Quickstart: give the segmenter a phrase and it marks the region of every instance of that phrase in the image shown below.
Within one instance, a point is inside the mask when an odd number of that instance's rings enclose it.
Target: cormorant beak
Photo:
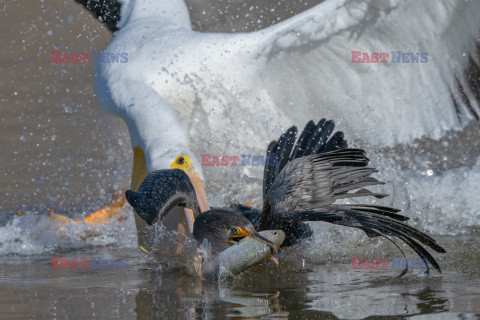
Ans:
[[[272,248],[273,252],[277,252],[278,250],[277,246],[272,242],[261,235],[258,232],[254,231],[254,232],[246,230],[242,228],[237,228],[239,232],[235,234],[230,237],[228,241],[229,245],[231,246],[247,237],[254,239],[263,243]]]

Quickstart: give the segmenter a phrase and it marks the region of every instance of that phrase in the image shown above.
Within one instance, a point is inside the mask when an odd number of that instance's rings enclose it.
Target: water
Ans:
[[[321,319],[377,317],[431,319],[480,319],[480,241],[478,236],[480,221],[478,196],[480,188],[479,125],[473,125],[457,133],[449,133],[442,141],[420,140],[410,145],[378,151],[358,141],[358,146],[367,148],[374,165],[380,169],[379,177],[387,182],[386,189],[392,196],[380,203],[402,208],[405,215],[412,217],[411,224],[434,235],[447,250],[447,255],[435,255],[443,270],[441,275],[434,272],[428,278],[413,270],[401,279],[395,278],[399,270],[352,270],[350,257],[391,258],[399,252],[383,241],[367,239],[360,231],[314,223],[315,238],[280,254],[279,268],[267,261],[232,279],[202,281],[174,268],[155,263],[136,249],[136,235],[131,209],[127,207],[107,225],[94,227],[84,224],[62,227],[52,224],[46,214],[51,209],[71,217],[82,217],[106,204],[113,193],[129,186],[132,156],[127,129],[120,120],[99,112],[93,88],[93,64],[50,64],[52,50],[86,52],[103,50],[112,36],[72,1],[45,0],[32,3],[13,1],[1,5],[2,48],[0,52],[0,139],[1,143],[0,166],[0,318],[40,318],[195,319],[250,318]],[[193,22],[198,31],[248,31],[263,27],[309,7],[319,1],[282,1],[274,13],[266,1],[231,1],[205,6],[206,1],[190,1]],[[229,168],[206,167],[204,171],[207,181],[207,192],[215,206],[231,202],[253,202],[258,207],[262,203],[258,193],[262,175],[261,168],[250,168],[247,175]],[[128,259],[128,269],[52,269],[51,257],[78,258]],[[241,150],[237,153],[264,154],[264,145]],[[222,183],[221,177],[229,177],[237,183]],[[20,217],[13,214],[20,211],[27,213]],[[412,252],[407,251],[409,258],[416,258]]]
[[[128,260],[128,269],[52,269],[51,255],[17,256],[4,257],[0,264],[0,277],[3,293],[0,299],[0,314],[2,318],[45,318],[56,319],[79,318],[122,319],[185,319],[261,318],[272,319],[345,319],[381,316],[396,319],[410,318],[419,319],[479,319],[480,301],[479,291],[480,273],[477,262],[472,260],[472,255],[479,256],[478,238],[470,237],[457,238],[441,237],[440,241],[449,253],[440,260],[444,269],[442,274],[425,277],[419,272],[413,272],[402,278],[397,278],[399,270],[352,270],[350,261],[327,261],[319,262],[306,258],[299,259],[293,252],[286,252],[280,258],[279,268],[268,262],[258,265],[233,279],[203,281],[174,270],[160,270],[149,265],[144,255],[135,249],[120,249],[113,246],[99,247],[57,253],[54,255],[70,259],[100,257],[107,259],[119,258]]]

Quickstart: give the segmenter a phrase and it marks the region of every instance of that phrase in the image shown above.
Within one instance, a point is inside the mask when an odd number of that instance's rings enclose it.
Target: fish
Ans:
[[[204,260],[201,269],[197,267],[196,269],[199,276],[205,278],[217,276],[222,277],[235,276],[261,261],[269,258],[276,261],[272,254],[272,248],[263,242],[247,237],[238,243],[221,252],[212,260]],[[285,233],[281,230],[268,230],[259,232],[260,235],[274,243],[278,246],[282,244],[285,238]]]

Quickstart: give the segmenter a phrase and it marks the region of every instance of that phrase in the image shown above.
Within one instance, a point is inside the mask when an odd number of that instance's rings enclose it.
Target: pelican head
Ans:
[[[176,157],[176,158],[172,164],[171,163],[170,169],[179,169],[186,173],[190,179],[195,191],[199,206],[200,212],[204,212],[210,210],[206,195],[204,188],[203,181],[200,176],[196,171],[193,165],[190,157],[186,155],[180,155]]]
[[[198,214],[198,206],[194,189],[186,173],[181,170],[176,169],[172,170],[167,169],[155,171],[147,175],[137,191],[129,190],[126,191],[126,199],[135,210],[140,217],[149,225],[153,224],[158,219],[163,221],[168,214],[177,206],[181,206],[185,208],[185,215],[186,221],[182,224],[185,224],[189,233],[193,232],[194,215],[193,210]]]

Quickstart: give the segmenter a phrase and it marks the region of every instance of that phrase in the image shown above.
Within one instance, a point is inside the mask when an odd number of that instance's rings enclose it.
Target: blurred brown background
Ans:
[[[5,213],[32,210],[44,213],[53,208],[62,213],[73,214],[91,211],[107,203],[112,193],[119,189],[128,187],[131,167],[131,147],[126,127],[121,120],[101,112],[95,97],[93,82],[94,64],[51,64],[51,51],[55,50],[72,53],[105,50],[112,36],[108,30],[87,11],[73,0],[56,1],[52,0],[24,1],[3,1],[0,7],[0,147],[0,220],[6,217]],[[193,26],[198,31],[235,32],[252,31],[285,19],[320,2],[315,0],[244,1],[237,0],[223,1],[190,0],[186,2],[190,8]]]

